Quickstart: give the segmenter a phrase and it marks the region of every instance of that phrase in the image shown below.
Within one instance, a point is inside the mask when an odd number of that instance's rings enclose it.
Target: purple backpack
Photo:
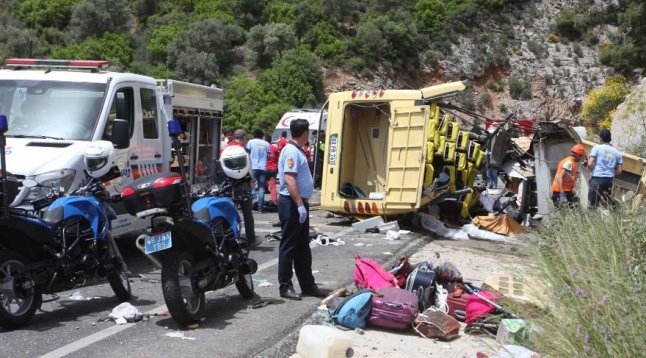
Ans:
[[[356,284],[360,287],[375,290],[386,287],[397,287],[397,281],[393,274],[383,269],[379,263],[372,259],[364,259],[357,255],[355,265],[354,276]]]

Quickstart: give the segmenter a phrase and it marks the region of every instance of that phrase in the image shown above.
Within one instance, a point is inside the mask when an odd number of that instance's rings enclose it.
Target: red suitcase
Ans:
[[[466,306],[467,300],[470,295],[459,290],[455,290],[454,292],[448,294],[447,303],[449,310],[448,315],[455,318],[464,323],[466,311]]]
[[[399,288],[386,287],[378,290],[376,295],[373,295],[371,312],[367,322],[371,325],[388,329],[405,330],[411,329],[412,323],[418,315],[418,299],[416,295],[409,291]]]

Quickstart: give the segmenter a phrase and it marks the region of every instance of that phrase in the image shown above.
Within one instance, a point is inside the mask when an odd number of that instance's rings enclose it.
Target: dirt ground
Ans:
[[[423,338],[415,333],[396,333],[379,330],[369,327],[361,334],[354,331],[349,333],[353,339],[354,357],[379,357],[400,358],[433,356],[437,357],[466,357],[475,358],[477,352],[493,353],[498,349],[498,345],[493,338],[464,334],[463,330],[466,325],[462,324],[460,337],[450,342],[442,342]],[[514,273],[521,273],[528,269],[524,264],[526,256],[523,245],[471,240],[467,241],[433,240],[409,258],[412,263],[433,259],[438,252],[441,260],[448,260],[458,267],[462,273],[465,281],[470,281],[477,286],[481,285],[485,278],[493,274]]]

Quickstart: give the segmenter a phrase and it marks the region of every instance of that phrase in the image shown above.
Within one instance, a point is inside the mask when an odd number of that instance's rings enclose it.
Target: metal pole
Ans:
[[[6,138],[4,132],[4,127],[0,132],[0,160],[2,180],[2,215],[5,220],[9,218],[8,206],[7,189],[7,176],[5,150],[6,142]],[[6,123],[6,116],[3,121]]]

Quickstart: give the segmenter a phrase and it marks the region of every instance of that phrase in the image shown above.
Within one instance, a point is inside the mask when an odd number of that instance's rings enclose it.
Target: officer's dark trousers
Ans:
[[[282,232],[281,240],[279,248],[278,277],[280,292],[284,292],[292,286],[291,280],[293,275],[292,268],[293,267],[302,290],[311,290],[315,283],[311,270],[312,262],[312,257],[309,245],[309,216],[303,224],[299,224],[299,217],[298,208],[295,202],[288,196],[280,195],[278,201],[278,209]],[[309,206],[305,202],[305,206],[309,212]]]

